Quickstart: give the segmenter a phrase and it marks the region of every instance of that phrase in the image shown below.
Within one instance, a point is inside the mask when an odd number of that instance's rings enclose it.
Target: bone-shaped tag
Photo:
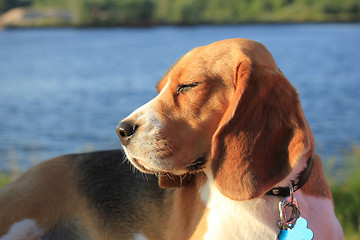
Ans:
[[[278,237],[279,240],[312,240],[314,235],[312,231],[308,228],[307,227],[307,220],[301,217],[298,219],[297,219],[296,223],[292,229],[290,229],[290,228],[286,230],[282,229]]]

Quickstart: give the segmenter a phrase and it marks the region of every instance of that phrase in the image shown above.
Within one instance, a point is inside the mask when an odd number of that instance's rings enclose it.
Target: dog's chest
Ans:
[[[278,204],[278,199],[266,197],[248,201],[234,201],[221,194],[212,182],[208,181],[201,189],[201,198],[206,203],[208,210],[207,227],[207,231],[204,236],[204,240],[220,240],[225,239],[229,240],[246,239],[272,239],[276,240],[280,230],[276,223],[279,221]]]

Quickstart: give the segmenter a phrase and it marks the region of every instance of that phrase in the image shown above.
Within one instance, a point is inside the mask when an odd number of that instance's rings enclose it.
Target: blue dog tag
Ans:
[[[314,235],[312,231],[308,228],[307,227],[307,220],[301,217],[297,219],[296,223],[291,230],[289,227],[287,230],[282,229],[278,237],[278,240],[312,240]]]

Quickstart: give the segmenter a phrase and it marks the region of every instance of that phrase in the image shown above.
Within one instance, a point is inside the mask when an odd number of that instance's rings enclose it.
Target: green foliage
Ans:
[[[359,0],[319,0],[315,1],[307,0],[75,0],[0,0],[0,13],[12,8],[20,6],[30,6],[36,9],[52,8],[69,10],[74,16],[72,24],[78,26],[141,25],[166,24],[195,24],[212,23],[219,24],[253,22],[303,22],[310,21],[314,22],[331,21],[360,21],[360,4]]]
[[[0,189],[3,185],[4,186],[9,183],[10,183],[11,179],[11,177],[7,174],[4,173],[0,171]]]
[[[92,25],[96,26],[119,25],[144,25],[151,24],[153,17],[154,9],[154,5],[153,1],[149,0],[124,0],[120,1],[110,0],[106,1],[102,0],[82,0],[76,1],[68,0],[67,4],[68,8],[72,11],[75,17],[74,25]]]
[[[331,167],[332,171],[330,173],[328,177],[329,182],[332,182],[331,187],[333,194],[335,206],[335,211],[337,216],[343,227],[343,229],[346,235],[352,236],[356,239],[360,239],[360,169],[360,147],[355,147],[350,151],[344,153],[344,166],[338,167],[335,172],[334,169],[335,164]],[[337,162],[333,160],[332,163]]]
[[[31,0],[0,0],[0,14],[10,9],[17,7],[23,7],[31,5]]]

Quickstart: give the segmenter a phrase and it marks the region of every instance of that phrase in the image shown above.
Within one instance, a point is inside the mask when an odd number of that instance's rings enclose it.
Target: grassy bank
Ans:
[[[0,172],[0,188],[5,185],[9,183],[10,183],[11,179],[11,178],[10,174],[6,174],[2,172]]]
[[[32,17],[21,23],[27,26],[59,26],[63,25],[80,26],[143,26],[163,24],[187,25],[196,24],[231,24],[248,23],[311,22],[360,22],[360,2],[357,0],[320,0],[316,1],[306,0],[255,0],[251,1],[245,0],[240,1],[234,0],[124,0],[65,0],[61,1],[55,0],[0,0],[0,14],[17,7],[26,7],[32,11],[31,16],[38,15],[43,15],[42,20],[36,19]],[[50,15],[45,13],[53,10],[64,11],[70,14],[63,17],[55,17],[57,14]],[[16,21],[12,21],[12,26],[16,26]]]
[[[331,186],[335,205],[335,212],[342,225],[345,235],[345,239],[356,240],[360,239],[360,147],[355,147],[350,151],[344,153],[344,166],[335,168],[331,167],[326,171],[328,180]],[[329,164],[337,162],[333,159],[329,163]]]
[[[360,165],[360,146],[354,146],[351,150],[343,153],[343,160],[341,165],[339,167],[339,161],[335,158],[331,158],[326,161],[325,170],[329,184],[330,184],[333,194],[336,214],[343,228],[346,240],[356,240],[360,239]],[[14,178],[17,173],[16,165],[12,174],[7,174],[0,172],[0,187],[1,187],[7,184]]]

